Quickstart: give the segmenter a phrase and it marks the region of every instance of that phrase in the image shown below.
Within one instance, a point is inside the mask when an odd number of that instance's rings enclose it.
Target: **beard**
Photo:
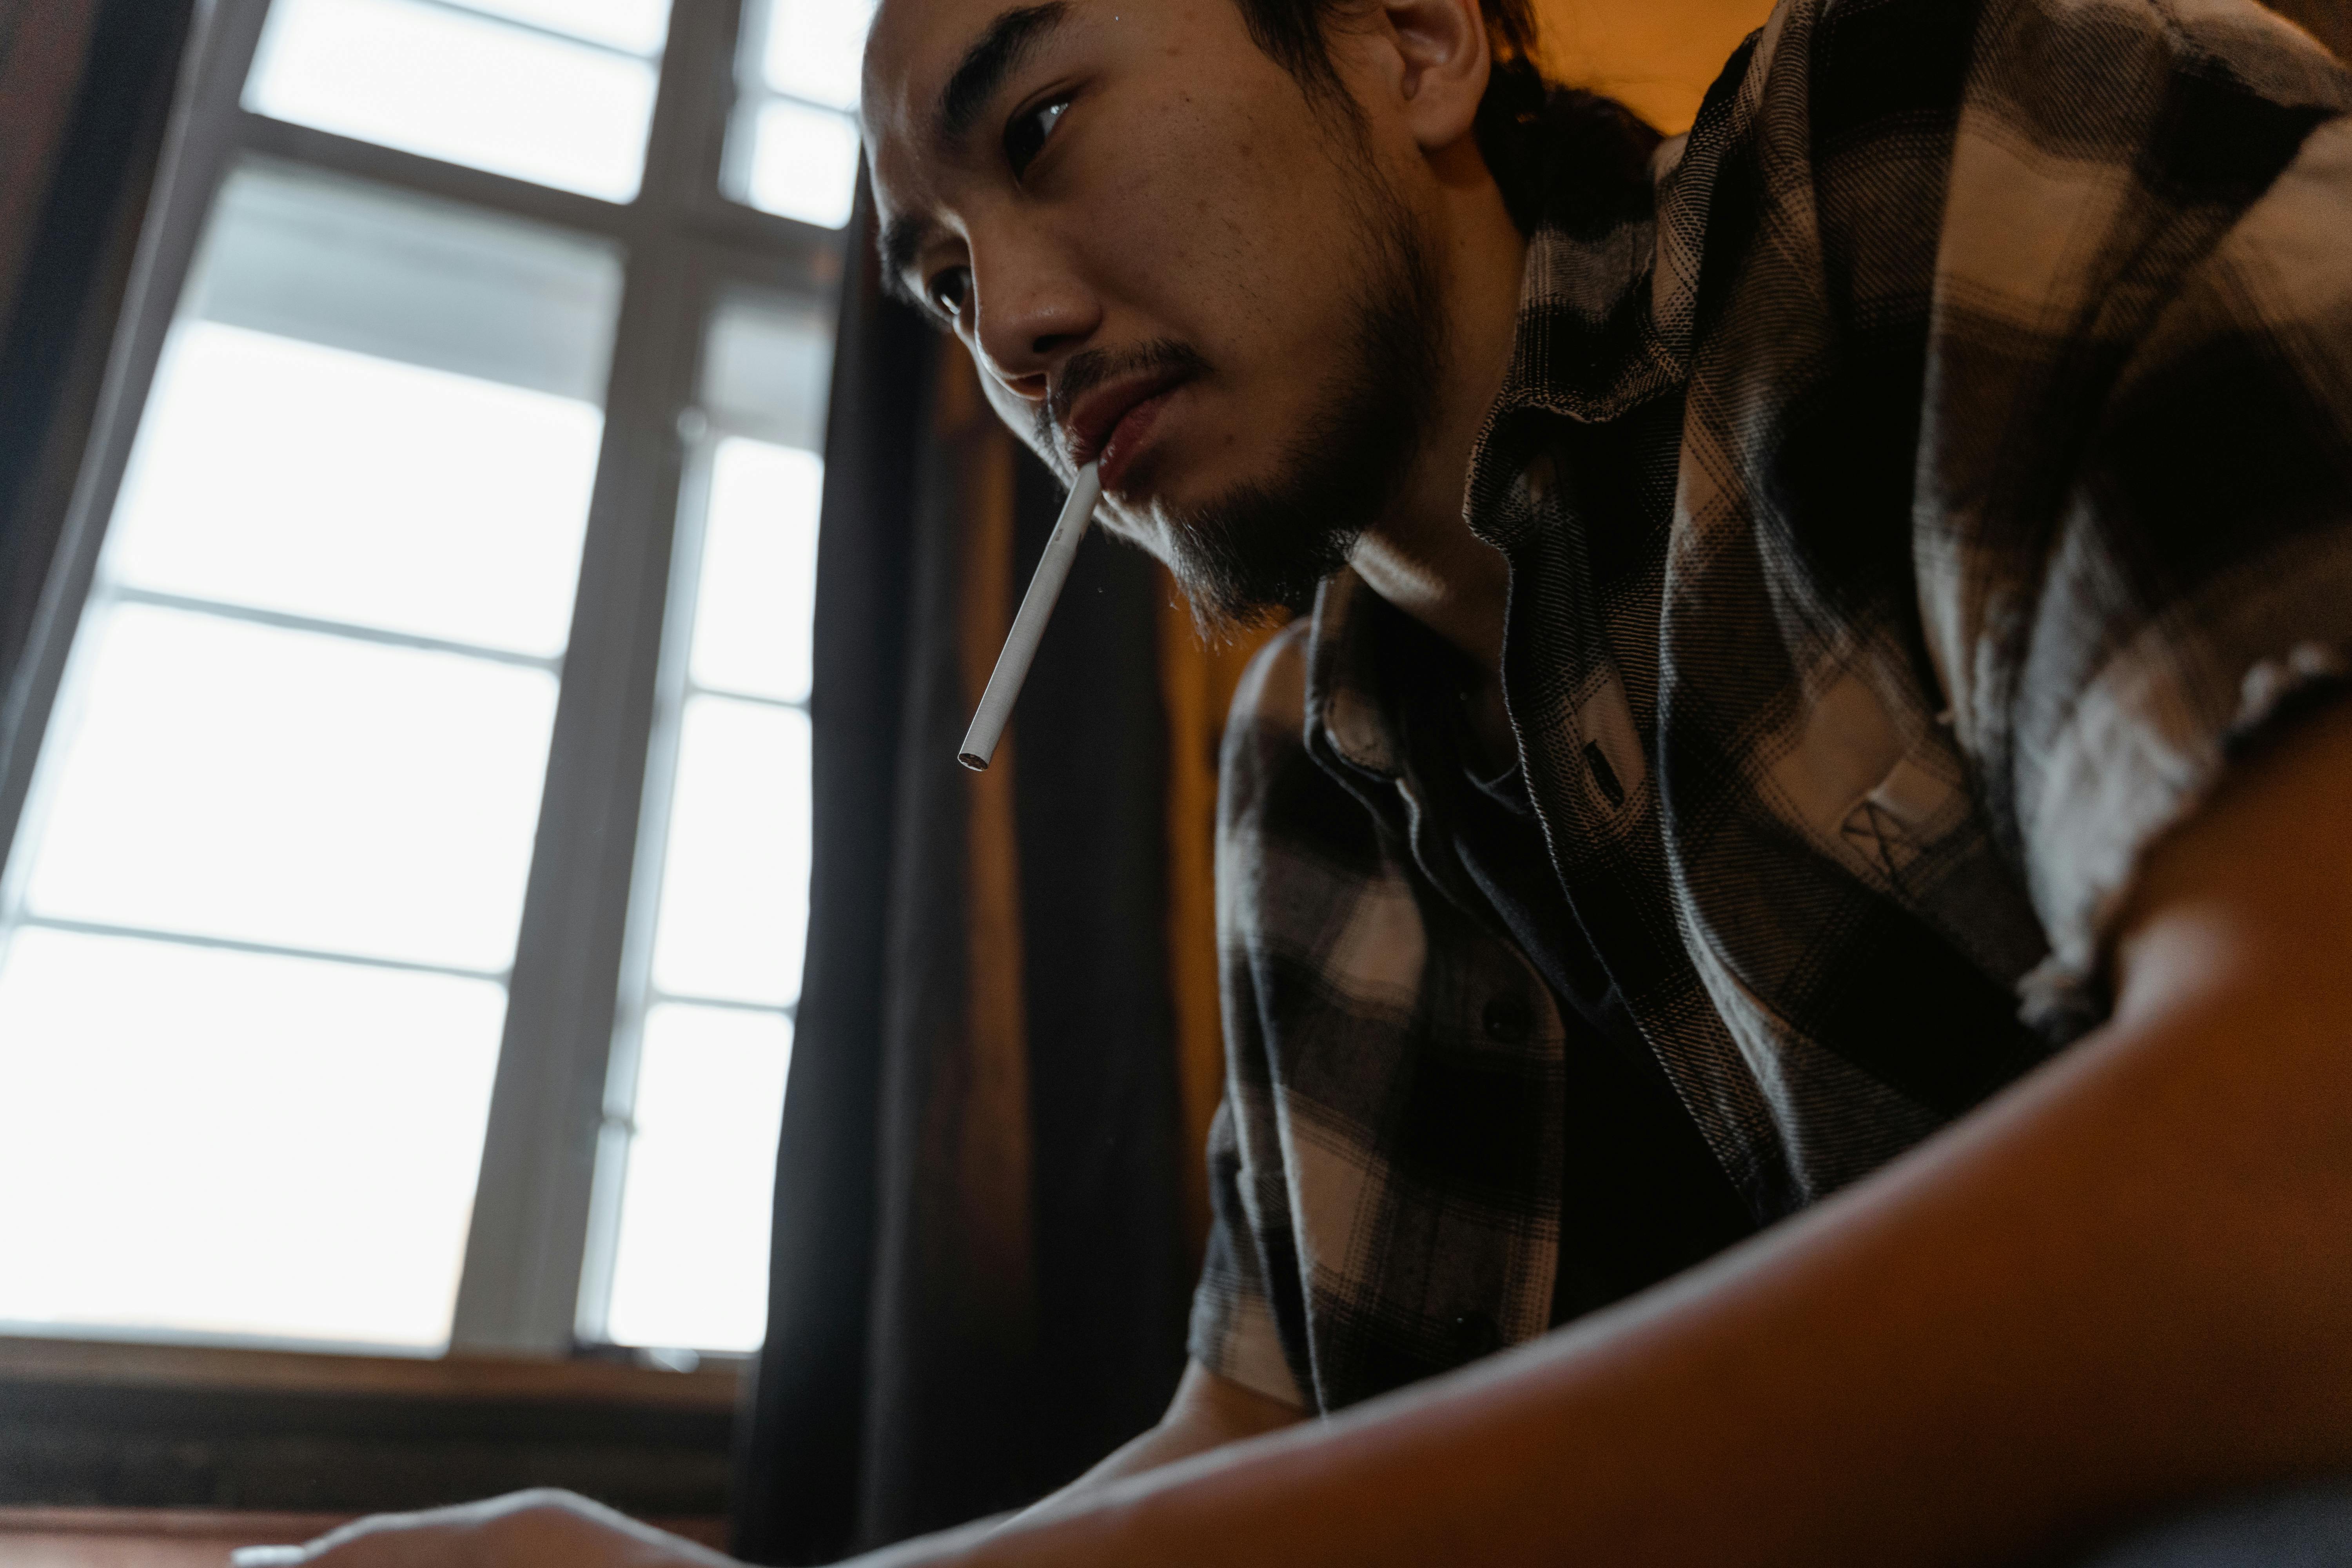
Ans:
[[[1274,473],[1168,517],[1168,559],[1203,635],[1215,638],[1308,609],[1322,582],[1347,563],[1357,542],[1399,495],[1423,446],[1443,368],[1444,321],[1436,267],[1414,217],[1369,170],[1360,172],[1366,182],[1362,246],[1373,264],[1354,288],[1344,357],[1324,386],[1315,411],[1286,444]]]
[[[1359,248],[1370,264],[1353,287],[1342,355],[1304,425],[1285,445],[1273,472],[1190,508],[1162,507],[1152,543],[1185,592],[1201,634],[1213,641],[1307,609],[1322,582],[1347,563],[1357,542],[1398,496],[1423,446],[1444,363],[1445,337],[1440,280],[1428,244],[1412,213],[1372,169],[1352,168],[1361,217]],[[1162,367],[1207,375],[1213,367],[1188,345],[1162,340],[1099,363],[1074,362],[1057,405],[1117,374]],[[1041,450],[1053,416],[1039,410]]]

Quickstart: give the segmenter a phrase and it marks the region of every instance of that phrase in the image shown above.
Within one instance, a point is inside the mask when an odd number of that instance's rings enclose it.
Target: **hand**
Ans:
[[[305,1546],[246,1547],[231,1555],[233,1568],[731,1568],[731,1560],[692,1542],[653,1529],[577,1495],[552,1489],[538,1489],[425,1512],[371,1517],[343,1527]]]

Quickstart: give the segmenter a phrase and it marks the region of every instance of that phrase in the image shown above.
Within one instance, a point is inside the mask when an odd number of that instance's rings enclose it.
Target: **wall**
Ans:
[[[1738,42],[1769,16],[1771,0],[1537,0],[1548,64],[1559,79],[1620,98],[1668,134],[1687,130],[1705,90]],[[2272,0],[2273,7],[2301,25],[2348,60],[2352,60],[2352,0]]]
[[[1771,0],[1537,0],[1547,64],[1563,82],[1615,96],[1670,135],[1688,129],[1703,94],[1738,43],[1769,16]]]

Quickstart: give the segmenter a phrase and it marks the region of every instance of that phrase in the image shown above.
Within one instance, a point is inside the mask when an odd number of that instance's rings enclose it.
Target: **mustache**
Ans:
[[[1035,449],[1061,457],[1064,449],[1056,432],[1066,428],[1076,402],[1099,386],[1129,375],[1173,370],[1192,377],[1206,375],[1213,368],[1200,352],[1177,340],[1161,338],[1121,350],[1089,350],[1074,355],[1066,363],[1056,384],[1034,411]]]

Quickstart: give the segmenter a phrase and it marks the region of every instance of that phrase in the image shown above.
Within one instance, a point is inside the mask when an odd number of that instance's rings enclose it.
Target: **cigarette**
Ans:
[[[1097,463],[1090,462],[1081,468],[1052,531],[961,749],[958,760],[967,768],[979,773],[989,766],[1102,491]]]

